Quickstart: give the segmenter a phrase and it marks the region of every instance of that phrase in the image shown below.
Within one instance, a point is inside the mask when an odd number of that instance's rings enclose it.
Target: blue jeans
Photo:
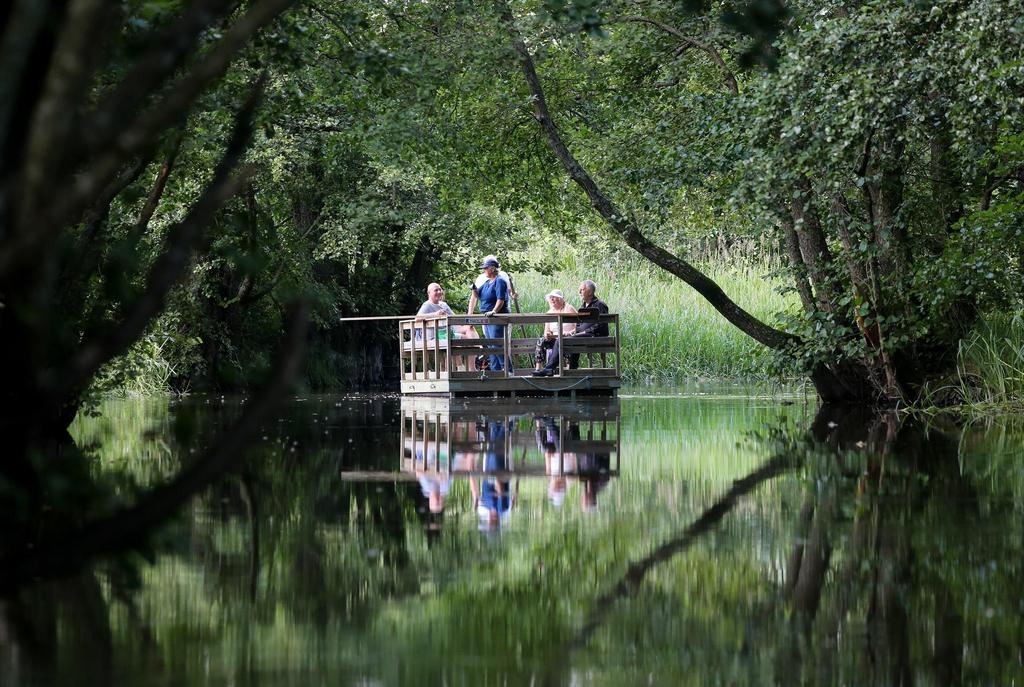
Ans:
[[[504,339],[505,325],[483,325],[484,334],[485,338]],[[504,367],[504,355],[490,355],[489,360],[490,370],[502,370]]]

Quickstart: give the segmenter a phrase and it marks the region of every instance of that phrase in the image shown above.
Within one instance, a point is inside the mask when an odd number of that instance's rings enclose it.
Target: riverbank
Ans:
[[[577,286],[584,278],[596,281],[599,295],[622,321],[623,380],[627,385],[654,386],[696,382],[730,382],[775,387],[803,381],[784,378],[772,367],[772,354],[731,325],[688,285],[652,266],[624,259],[600,266],[588,265],[570,255],[549,276],[533,270],[513,273],[523,312],[543,312],[548,308],[543,296],[555,288],[562,289],[570,303],[578,303]],[[961,343],[956,373],[928,389],[920,406],[925,409],[956,408],[968,416],[1024,411],[1024,314],[989,316]],[[175,353],[179,347],[155,341],[156,335],[147,336],[113,367],[118,373],[100,376],[107,384],[103,392],[124,395],[148,395],[171,391],[170,379],[192,368]],[[737,266],[704,266],[705,271],[740,305],[765,322],[775,322],[777,313],[800,307],[767,261],[744,260]],[[310,350],[306,372],[324,367],[324,354],[338,355],[319,346]],[[452,306],[462,311],[465,288],[448,283]],[[307,373],[303,386],[314,391],[344,388],[317,381]]]

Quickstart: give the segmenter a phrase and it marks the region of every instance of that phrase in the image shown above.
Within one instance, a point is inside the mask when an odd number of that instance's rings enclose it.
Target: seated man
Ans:
[[[444,293],[443,287],[436,283],[431,283],[427,288],[428,299],[421,305],[416,315],[416,321],[432,320],[455,315],[448,304],[442,300]],[[438,340],[444,342],[447,338],[448,327],[440,327],[437,333]],[[434,337],[433,329],[427,329],[427,341],[433,341]],[[416,341],[422,341],[422,333],[418,327],[415,334]],[[446,371],[445,359],[441,358],[439,363],[441,371]]]
[[[427,294],[428,298],[420,307],[416,315],[416,320],[420,321],[422,320],[435,319],[447,316],[454,316],[454,312],[446,302],[442,300],[444,293],[443,287],[436,283],[431,283],[427,288]],[[445,334],[439,333],[439,338],[444,340]]]
[[[545,369],[549,368],[553,371],[557,366],[557,360],[554,356],[554,351],[557,346],[558,337],[556,320],[545,323],[543,335],[538,339],[535,349],[535,367],[534,376],[549,376]],[[549,304],[548,314],[555,313],[576,313],[576,309],[565,301],[562,291],[555,289],[545,297]],[[563,336],[571,335],[576,329],[576,325],[573,321],[562,325],[562,332]]]
[[[590,280],[585,280],[580,284],[579,291],[582,301],[582,305],[577,312],[581,314],[588,314],[603,315],[609,312],[608,306],[596,296],[596,284]],[[608,326],[606,322],[579,322],[570,337],[600,337],[609,336]],[[553,348],[553,354],[549,356],[548,362],[539,374],[550,376],[557,369],[558,357],[561,353],[556,342]],[[571,370],[579,367],[579,354],[570,354],[569,366]]]
[[[608,306],[596,296],[596,283],[589,279],[581,282],[578,290],[582,303],[579,312],[599,315],[603,315],[609,312]],[[579,337],[604,337],[609,336],[609,330],[606,322],[580,322],[577,327],[574,336]],[[579,367],[580,354],[571,354],[569,364],[570,369],[575,369]]]

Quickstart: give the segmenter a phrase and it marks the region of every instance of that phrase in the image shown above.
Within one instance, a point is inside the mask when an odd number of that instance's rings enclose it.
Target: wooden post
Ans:
[[[506,380],[509,376],[509,367],[511,363],[511,337],[511,323],[507,323],[504,328],[503,335],[504,361],[503,369],[504,377]]]
[[[444,378],[448,379],[452,370],[451,349],[451,343],[453,336],[453,332],[446,315],[444,319],[445,325],[444,329],[446,334],[445,341],[445,347],[444,356],[445,366],[444,364],[445,373]]]
[[[422,347],[421,354],[424,370],[424,380],[429,380],[429,362],[426,333],[426,321],[421,319],[420,323],[421,335],[420,342]]]
[[[557,362],[557,376],[561,377],[563,373],[563,360],[565,353],[563,346],[563,337],[562,316],[559,312],[556,317],[557,327],[557,345],[558,349]]]
[[[399,335],[398,339],[399,349],[400,375],[402,380],[406,380],[405,363],[404,338],[405,327],[403,322],[398,322],[399,331]]]
[[[621,360],[620,347],[620,334],[619,315],[615,314],[613,322],[615,326],[615,370],[616,378],[621,377],[621,371],[620,364]]]
[[[415,382],[417,378],[417,359],[415,321],[410,324],[410,349],[411,371],[412,378]]]
[[[440,364],[439,341],[439,333],[438,320],[433,320],[434,338],[434,356],[435,374],[434,376],[435,380],[440,379],[440,374],[441,368]]]

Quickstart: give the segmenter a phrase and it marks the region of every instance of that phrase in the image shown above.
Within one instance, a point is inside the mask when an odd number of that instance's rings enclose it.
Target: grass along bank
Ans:
[[[943,383],[937,384],[927,390],[922,405],[931,409],[957,406],[965,415],[984,415],[1003,412],[1024,412],[1024,313],[1019,312],[1011,315],[1003,314],[988,317],[960,343],[956,373]]]
[[[620,318],[622,326],[623,376],[628,383],[648,383],[690,378],[764,379],[769,376],[767,351],[729,323],[694,290],[679,279],[651,267],[639,266],[628,270],[604,267],[589,270],[577,265],[572,265],[549,276],[534,272],[513,274],[523,312],[543,312],[548,308],[543,296],[554,288],[562,289],[571,304],[578,305],[577,287],[582,279],[591,278],[598,284],[598,294]],[[707,272],[733,300],[759,318],[771,322],[775,313],[795,303],[790,297],[779,295],[779,284],[767,276],[769,267],[710,267]]]

